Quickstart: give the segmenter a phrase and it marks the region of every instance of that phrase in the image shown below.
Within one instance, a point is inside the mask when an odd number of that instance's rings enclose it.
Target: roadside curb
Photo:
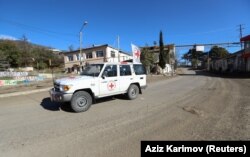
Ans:
[[[26,91],[12,93],[2,94],[0,94],[0,98],[10,97],[15,96],[24,95],[36,93],[41,92],[48,91],[53,87],[47,87],[49,88],[38,89]]]

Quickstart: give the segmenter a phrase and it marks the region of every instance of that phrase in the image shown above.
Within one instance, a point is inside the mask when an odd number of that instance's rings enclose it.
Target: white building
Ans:
[[[61,53],[64,55],[64,60],[65,70],[67,70],[69,72],[76,71],[80,71],[80,67],[81,68],[87,64],[99,63],[110,62],[121,62],[123,61],[132,59],[132,57],[130,54],[120,51],[120,53],[118,53],[118,50],[112,47],[107,44],[103,45],[96,46],[94,44],[92,47],[86,48],[81,50],[82,54],[82,57],[81,56],[80,51],[80,50],[73,51]],[[82,63],[81,65],[80,58],[83,58],[82,59]]]

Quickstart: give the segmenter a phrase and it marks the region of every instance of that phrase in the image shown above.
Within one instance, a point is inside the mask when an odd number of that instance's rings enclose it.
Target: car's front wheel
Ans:
[[[92,103],[92,98],[90,94],[88,92],[84,91],[79,91],[75,93],[74,93],[72,98],[71,101],[71,109],[72,107],[73,111],[78,112],[82,112],[86,111],[91,107]]]

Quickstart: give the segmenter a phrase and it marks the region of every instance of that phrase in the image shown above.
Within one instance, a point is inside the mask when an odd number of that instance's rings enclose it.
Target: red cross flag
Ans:
[[[135,45],[131,44],[133,56],[133,63],[140,63],[140,58],[141,52],[139,48]]]

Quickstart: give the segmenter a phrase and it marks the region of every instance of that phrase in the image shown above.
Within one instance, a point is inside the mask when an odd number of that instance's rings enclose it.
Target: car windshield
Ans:
[[[93,64],[89,65],[85,68],[81,74],[81,75],[85,75],[89,76],[98,77],[103,67],[103,64]]]

